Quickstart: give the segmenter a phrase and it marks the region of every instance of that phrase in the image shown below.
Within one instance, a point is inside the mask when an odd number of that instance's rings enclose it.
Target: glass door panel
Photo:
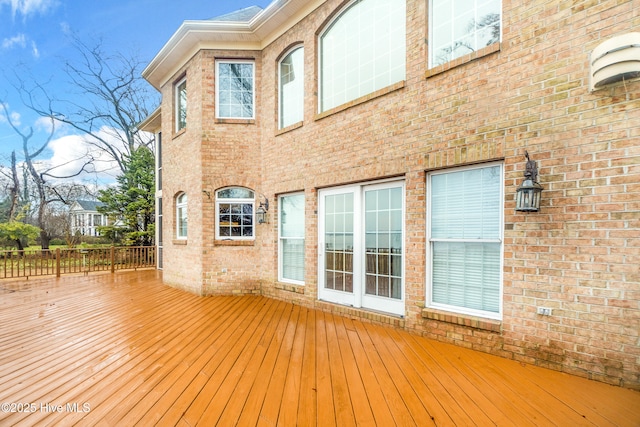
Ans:
[[[325,200],[325,267],[326,275],[325,288],[346,292],[353,292],[353,219],[354,215],[353,208],[353,193],[347,193],[327,196]]]
[[[355,305],[354,294],[354,232],[355,192],[350,188],[338,190],[327,190],[320,193],[320,242],[322,250],[320,252],[320,276],[319,297],[324,300],[346,304]]]
[[[402,218],[403,208],[401,187],[394,187],[365,191],[365,252],[366,280],[365,294],[397,299],[402,299],[402,231]]]

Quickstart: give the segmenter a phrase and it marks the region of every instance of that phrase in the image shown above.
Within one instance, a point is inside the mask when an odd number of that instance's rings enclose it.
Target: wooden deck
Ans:
[[[60,279],[0,282],[0,426],[19,425],[226,425],[340,426],[481,425],[640,426],[640,393],[432,341],[401,331],[351,320],[261,297],[199,297],[162,285],[158,271],[144,271],[64,277]]]

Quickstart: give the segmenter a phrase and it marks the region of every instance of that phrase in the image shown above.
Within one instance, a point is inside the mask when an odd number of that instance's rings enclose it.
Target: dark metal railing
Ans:
[[[114,272],[118,270],[155,267],[156,259],[156,249],[153,245],[132,247],[82,248],[26,251],[0,251],[0,279],[54,275],[58,277],[62,274],[95,272],[96,271],[107,271]]]

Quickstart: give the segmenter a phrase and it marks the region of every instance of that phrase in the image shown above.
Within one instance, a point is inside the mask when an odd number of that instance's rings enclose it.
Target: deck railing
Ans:
[[[86,273],[100,271],[109,271],[113,273],[117,270],[155,267],[156,255],[155,246],[135,247],[82,248],[28,251],[0,251],[0,279],[54,275],[58,277],[62,274],[77,273]]]

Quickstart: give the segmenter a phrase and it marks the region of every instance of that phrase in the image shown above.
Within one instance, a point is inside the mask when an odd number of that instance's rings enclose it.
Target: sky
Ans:
[[[46,138],[48,126],[47,121],[35,115],[24,106],[16,90],[9,82],[15,81],[14,70],[27,70],[19,73],[29,75],[38,82],[47,82],[56,95],[70,93],[62,67],[65,60],[73,61],[74,52],[69,35],[74,34],[83,40],[95,40],[102,37],[105,49],[109,52],[135,53],[146,63],[150,62],[185,20],[198,20],[207,19],[255,5],[265,8],[272,0],[115,0],[99,1],[75,0],[0,0],[0,98],[6,102],[0,106],[0,165],[8,165],[11,151],[15,150],[20,162],[22,139],[9,127],[2,108],[6,108],[14,122],[23,130],[34,129],[34,145]],[[68,128],[58,127],[53,139],[41,159],[49,163],[63,162],[87,149],[82,142],[82,136]]]

